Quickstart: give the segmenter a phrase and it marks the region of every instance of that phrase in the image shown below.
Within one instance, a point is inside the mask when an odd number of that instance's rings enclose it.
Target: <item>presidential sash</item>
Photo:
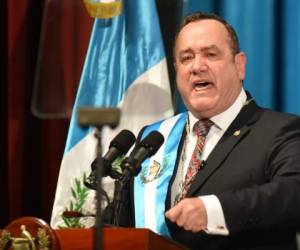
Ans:
[[[186,121],[187,117],[187,113],[185,112],[169,119],[158,122],[146,127],[143,133],[142,138],[148,135],[151,131],[156,130],[163,134],[165,141],[156,154],[142,163],[140,174],[134,179],[134,194],[135,216],[135,223],[137,228],[148,228],[157,233],[163,235],[170,236],[170,234],[165,221],[165,204],[169,183],[174,170],[177,154],[179,144]]]

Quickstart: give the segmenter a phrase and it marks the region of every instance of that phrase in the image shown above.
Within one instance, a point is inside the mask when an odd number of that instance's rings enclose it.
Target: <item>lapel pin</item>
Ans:
[[[234,132],[233,135],[235,136],[239,136],[241,132],[242,131],[238,130]]]

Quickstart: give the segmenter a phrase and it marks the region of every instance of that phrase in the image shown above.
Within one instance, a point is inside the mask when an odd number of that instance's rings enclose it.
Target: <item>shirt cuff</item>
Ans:
[[[207,217],[207,227],[205,231],[207,234],[218,235],[222,235],[226,236],[229,235],[229,231],[226,225],[226,224],[222,207],[218,198],[214,195],[207,195],[205,196],[201,196],[199,197],[203,202],[206,209]]]

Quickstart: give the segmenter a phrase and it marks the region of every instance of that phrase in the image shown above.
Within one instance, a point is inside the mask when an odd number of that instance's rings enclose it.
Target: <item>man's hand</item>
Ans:
[[[203,230],[206,229],[207,223],[207,217],[206,210],[204,204],[200,198],[186,198],[181,201],[175,206],[165,213],[166,217],[173,222],[175,222],[178,226],[182,227],[186,230],[189,230],[193,232],[198,232]]]

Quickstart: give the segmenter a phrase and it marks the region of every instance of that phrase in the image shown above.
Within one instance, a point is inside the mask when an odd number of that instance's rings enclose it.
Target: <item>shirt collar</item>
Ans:
[[[221,113],[217,115],[210,118],[210,119],[214,124],[215,126],[224,131],[225,131],[236,117],[244,105],[245,101],[247,100],[247,96],[243,87],[239,95],[234,102],[228,109]],[[191,128],[193,128],[194,124],[200,119],[196,117],[190,112],[188,112],[188,116],[190,127]]]

